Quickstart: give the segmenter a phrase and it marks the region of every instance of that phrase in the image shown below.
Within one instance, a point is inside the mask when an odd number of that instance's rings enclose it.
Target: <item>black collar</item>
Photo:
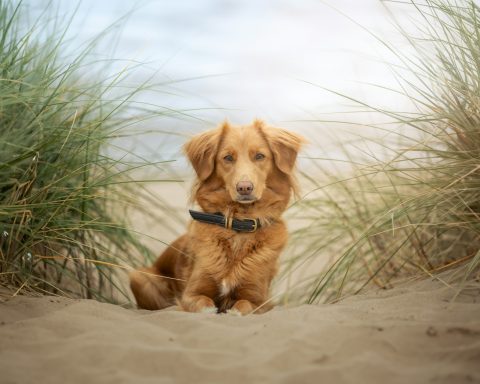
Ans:
[[[212,214],[191,210],[189,210],[190,214],[193,219],[204,223],[213,224],[224,227],[224,228],[231,229],[237,232],[254,232],[261,227],[260,221],[258,218],[254,219],[237,219],[230,217],[226,218],[223,214],[219,213]]]

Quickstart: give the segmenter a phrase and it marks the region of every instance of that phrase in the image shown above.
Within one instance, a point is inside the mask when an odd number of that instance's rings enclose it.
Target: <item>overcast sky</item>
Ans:
[[[320,133],[320,139],[334,128],[323,123],[306,123],[302,120],[323,119],[325,113],[350,111],[352,103],[322,89],[326,88],[380,105],[395,105],[399,103],[398,96],[366,84],[373,83],[394,87],[396,83],[386,63],[394,60],[372,34],[392,42],[403,44],[382,2],[378,0],[341,0],[331,1],[334,7],[323,1],[303,0],[240,1],[236,0],[131,1],[123,0],[110,1],[84,0],[79,4],[74,1],[58,1],[60,11],[69,15],[79,6],[68,34],[72,50],[100,32],[133,9],[122,28],[113,54],[115,58],[147,63],[136,74],[133,80],[140,81],[154,73],[156,81],[191,79],[173,84],[168,89],[172,94],[153,94],[149,96],[154,103],[168,108],[194,110],[189,113],[202,120],[187,122],[168,122],[177,129],[192,132],[211,126],[226,118],[235,123],[248,123],[256,116],[271,123],[306,132],[311,128]],[[375,115],[362,114],[357,119],[369,122],[375,120]],[[409,16],[405,11],[395,6],[396,16],[401,19]],[[41,8],[44,2],[31,1],[32,8]],[[103,46],[106,55],[112,55],[110,47]]]

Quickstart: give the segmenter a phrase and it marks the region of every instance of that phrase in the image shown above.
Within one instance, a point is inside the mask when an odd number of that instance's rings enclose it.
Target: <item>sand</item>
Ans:
[[[230,315],[195,314],[180,312],[173,309],[153,312],[129,309],[90,300],[75,300],[53,297],[24,297],[4,298],[0,304],[0,383],[268,383],[465,383],[480,382],[480,282],[472,280],[464,293],[451,303],[452,291],[439,281],[431,279],[406,283],[388,291],[373,291],[347,299],[334,305],[305,305],[289,308],[278,307],[266,314],[241,317]]]

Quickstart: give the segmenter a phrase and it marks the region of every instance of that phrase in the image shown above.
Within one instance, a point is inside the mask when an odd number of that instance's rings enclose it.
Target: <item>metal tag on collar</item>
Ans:
[[[228,229],[232,229],[233,219],[233,217],[229,216],[230,217],[225,216],[225,228]]]

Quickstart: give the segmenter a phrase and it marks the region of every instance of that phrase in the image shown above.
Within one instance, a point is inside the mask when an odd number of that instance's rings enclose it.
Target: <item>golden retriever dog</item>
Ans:
[[[247,126],[235,127],[227,123],[194,137],[185,145],[184,150],[197,174],[197,180],[191,196],[201,208],[202,212],[190,211],[194,220],[190,223],[187,233],[176,240],[165,250],[151,267],[136,270],[130,274],[130,285],[139,307],[144,309],[157,310],[178,303],[183,310],[191,312],[210,312],[214,313],[231,312],[238,314],[262,313],[273,307],[269,301],[269,287],[276,273],[279,256],[287,241],[287,228],[281,216],[296,188],[294,173],[297,154],[304,142],[303,138],[285,130],[271,127],[258,120]]]

